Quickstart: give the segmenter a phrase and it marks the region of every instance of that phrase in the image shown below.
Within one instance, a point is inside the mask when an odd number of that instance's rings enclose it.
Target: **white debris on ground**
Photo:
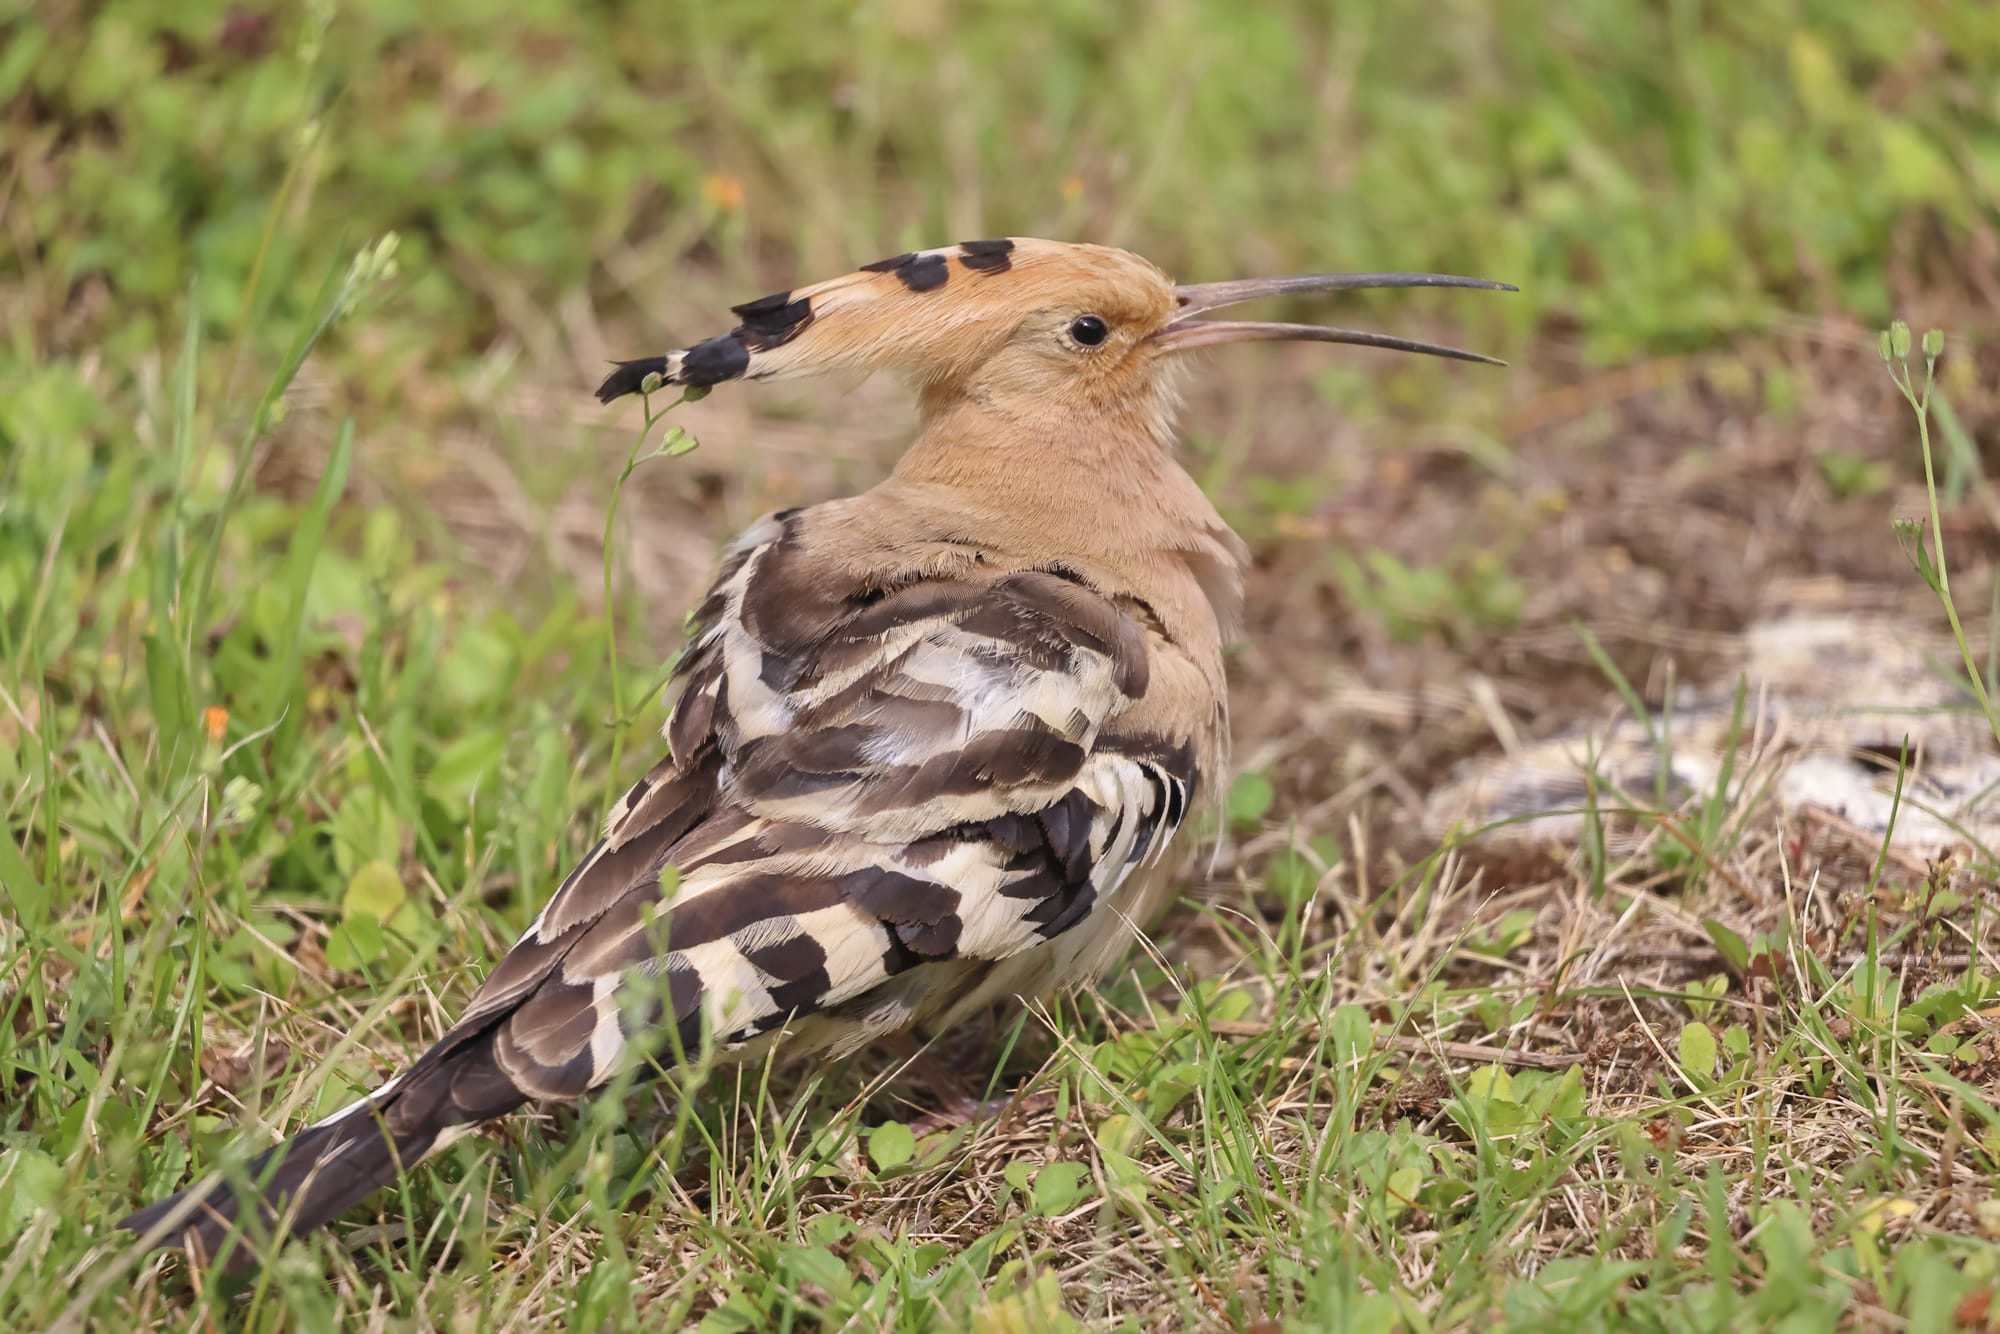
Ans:
[[[1598,719],[1503,754],[1466,761],[1427,801],[1422,820],[1435,837],[1543,848],[1574,845],[1584,836],[1592,809],[1602,816],[1607,840],[1628,845],[1644,835],[1645,824],[1612,812],[1686,810],[1706,804],[1726,777],[1726,803],[1775,801],[1788,814],[1818,811],[1909,854],[1928,858],[1954,849],[2000,851],[2000,751],[1969,687],[1953,642],[1913,632],[1907,624],[1843,615],[1794,615],[1754,623],[1745,633],[1738,674],[1678,692],[1672,707],[1643,720],[1632,717],[1609,687]],[[1744,693],[1741,722],[1733,722],[1739,685]]]

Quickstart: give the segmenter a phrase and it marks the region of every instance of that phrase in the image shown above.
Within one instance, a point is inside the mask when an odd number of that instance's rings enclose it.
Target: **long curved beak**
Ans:
[[[1445,287],[1517,292],[1512,284],[1458,276],[1417,273],[1355,273],[1306,275],[1182,285],[1175,289],[1182,313],[1149,340],[1161,351],[1182,351],[1229,342],[1288,340],[1352,344],[1425,354],[1485,364],[1505,365],[1495,358],[1447,346],[1368,331],[1300,324],[1202,320],[1200,313],[1268,297],[1374,288]]]

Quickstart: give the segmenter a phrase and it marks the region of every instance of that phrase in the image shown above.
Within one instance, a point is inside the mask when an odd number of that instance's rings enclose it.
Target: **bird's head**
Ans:
[[[839,277],[737,306],[738,327],[683,350],[620,364],[597,391],[604,402],[655,384],[705,388],[725,381],[793,378],[834,371],[893,371],[917,385],[929,404],[969,396],[1003,412],[1018,405],[1025,417],[1126,404],[1157,398],[1169,368],[1184,351],[1236,341],[1295,340],[1359,344],[1480,362],[1494,359],[1456,349],[1372,332],[1311,325],[1212,320],[1205,313],[1266,297],[1384,287],[1451,287],[1514,290],[1504,283],[1442,275],[1401,273],[1326,274],[1179,285],[1143,257],[1111,247],[1007,237],[894,256]]]

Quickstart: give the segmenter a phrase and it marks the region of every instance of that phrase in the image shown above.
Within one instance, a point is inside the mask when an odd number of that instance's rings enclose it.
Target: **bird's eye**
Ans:
[[[1070,336],[1079,344],[1089,347],[1094,347],[1103,343],[1108,336],[1109,330],[1104,320],[1097,316],[1086,314],[1075,319],[1069,327]]]

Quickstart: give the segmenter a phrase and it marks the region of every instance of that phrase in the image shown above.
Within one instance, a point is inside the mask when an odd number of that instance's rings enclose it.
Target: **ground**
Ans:
[[[383,1],[298,14],[222,5],[164,20],[136,4],[1,18],[0,513],[0,1079],[0,1323],[9,1328],[1367,1329],[1984,1327],[2000,1322],[2000,1004],[1992,846],[1891,847],[1839,811],[1785,805],[1766,786],[1596,793],[1575,839],[1525,842],[1438,824],[1433,799],[1472,764],[1732,683],[1746,628],[1803,608],[1954,659],[1944,612],[1890,522],[1930,512],[1917,424],[1877,351],[1889,317],[1946,331],[1931,428],[1950,581],[1976,661],[1990,668],[2000,538],[2000,289],[2000,37],[1981,3],[1626,5],[1395,7],[1171,3],[1129,30],[1090,7],[833,6],[539,9],[498,25],[471,0],[420,14]],[[628,467],[640,416],[590,398],[603,361],[716,332],[728,305],[918,244],[1010,231],[1131,244],[1191,280],[1330,267],[1456,268],[1520,282],[1523,294],[1369,299],[1337,317],[1500,352],[1505,372],[1320,348],[1243,348],[1207,358],[1188,390],[1186,461],[1255,550],[1248,623],[1231,661],[1236,776],[1152,945],[1090,993],[836,1067],[723,1070],[495,1128],[235,1287],[123,1249],[109,1225],[130,1208],[388,1074],[439,1030],[585,847],[611,796],[652,758],[659,682],[721,543],[759,513],[866,486],[907,438],[911,408],[893,383],[725,390],[673,414],[700,448]],[[1740,772],[1781,760],[1745,741]]]

